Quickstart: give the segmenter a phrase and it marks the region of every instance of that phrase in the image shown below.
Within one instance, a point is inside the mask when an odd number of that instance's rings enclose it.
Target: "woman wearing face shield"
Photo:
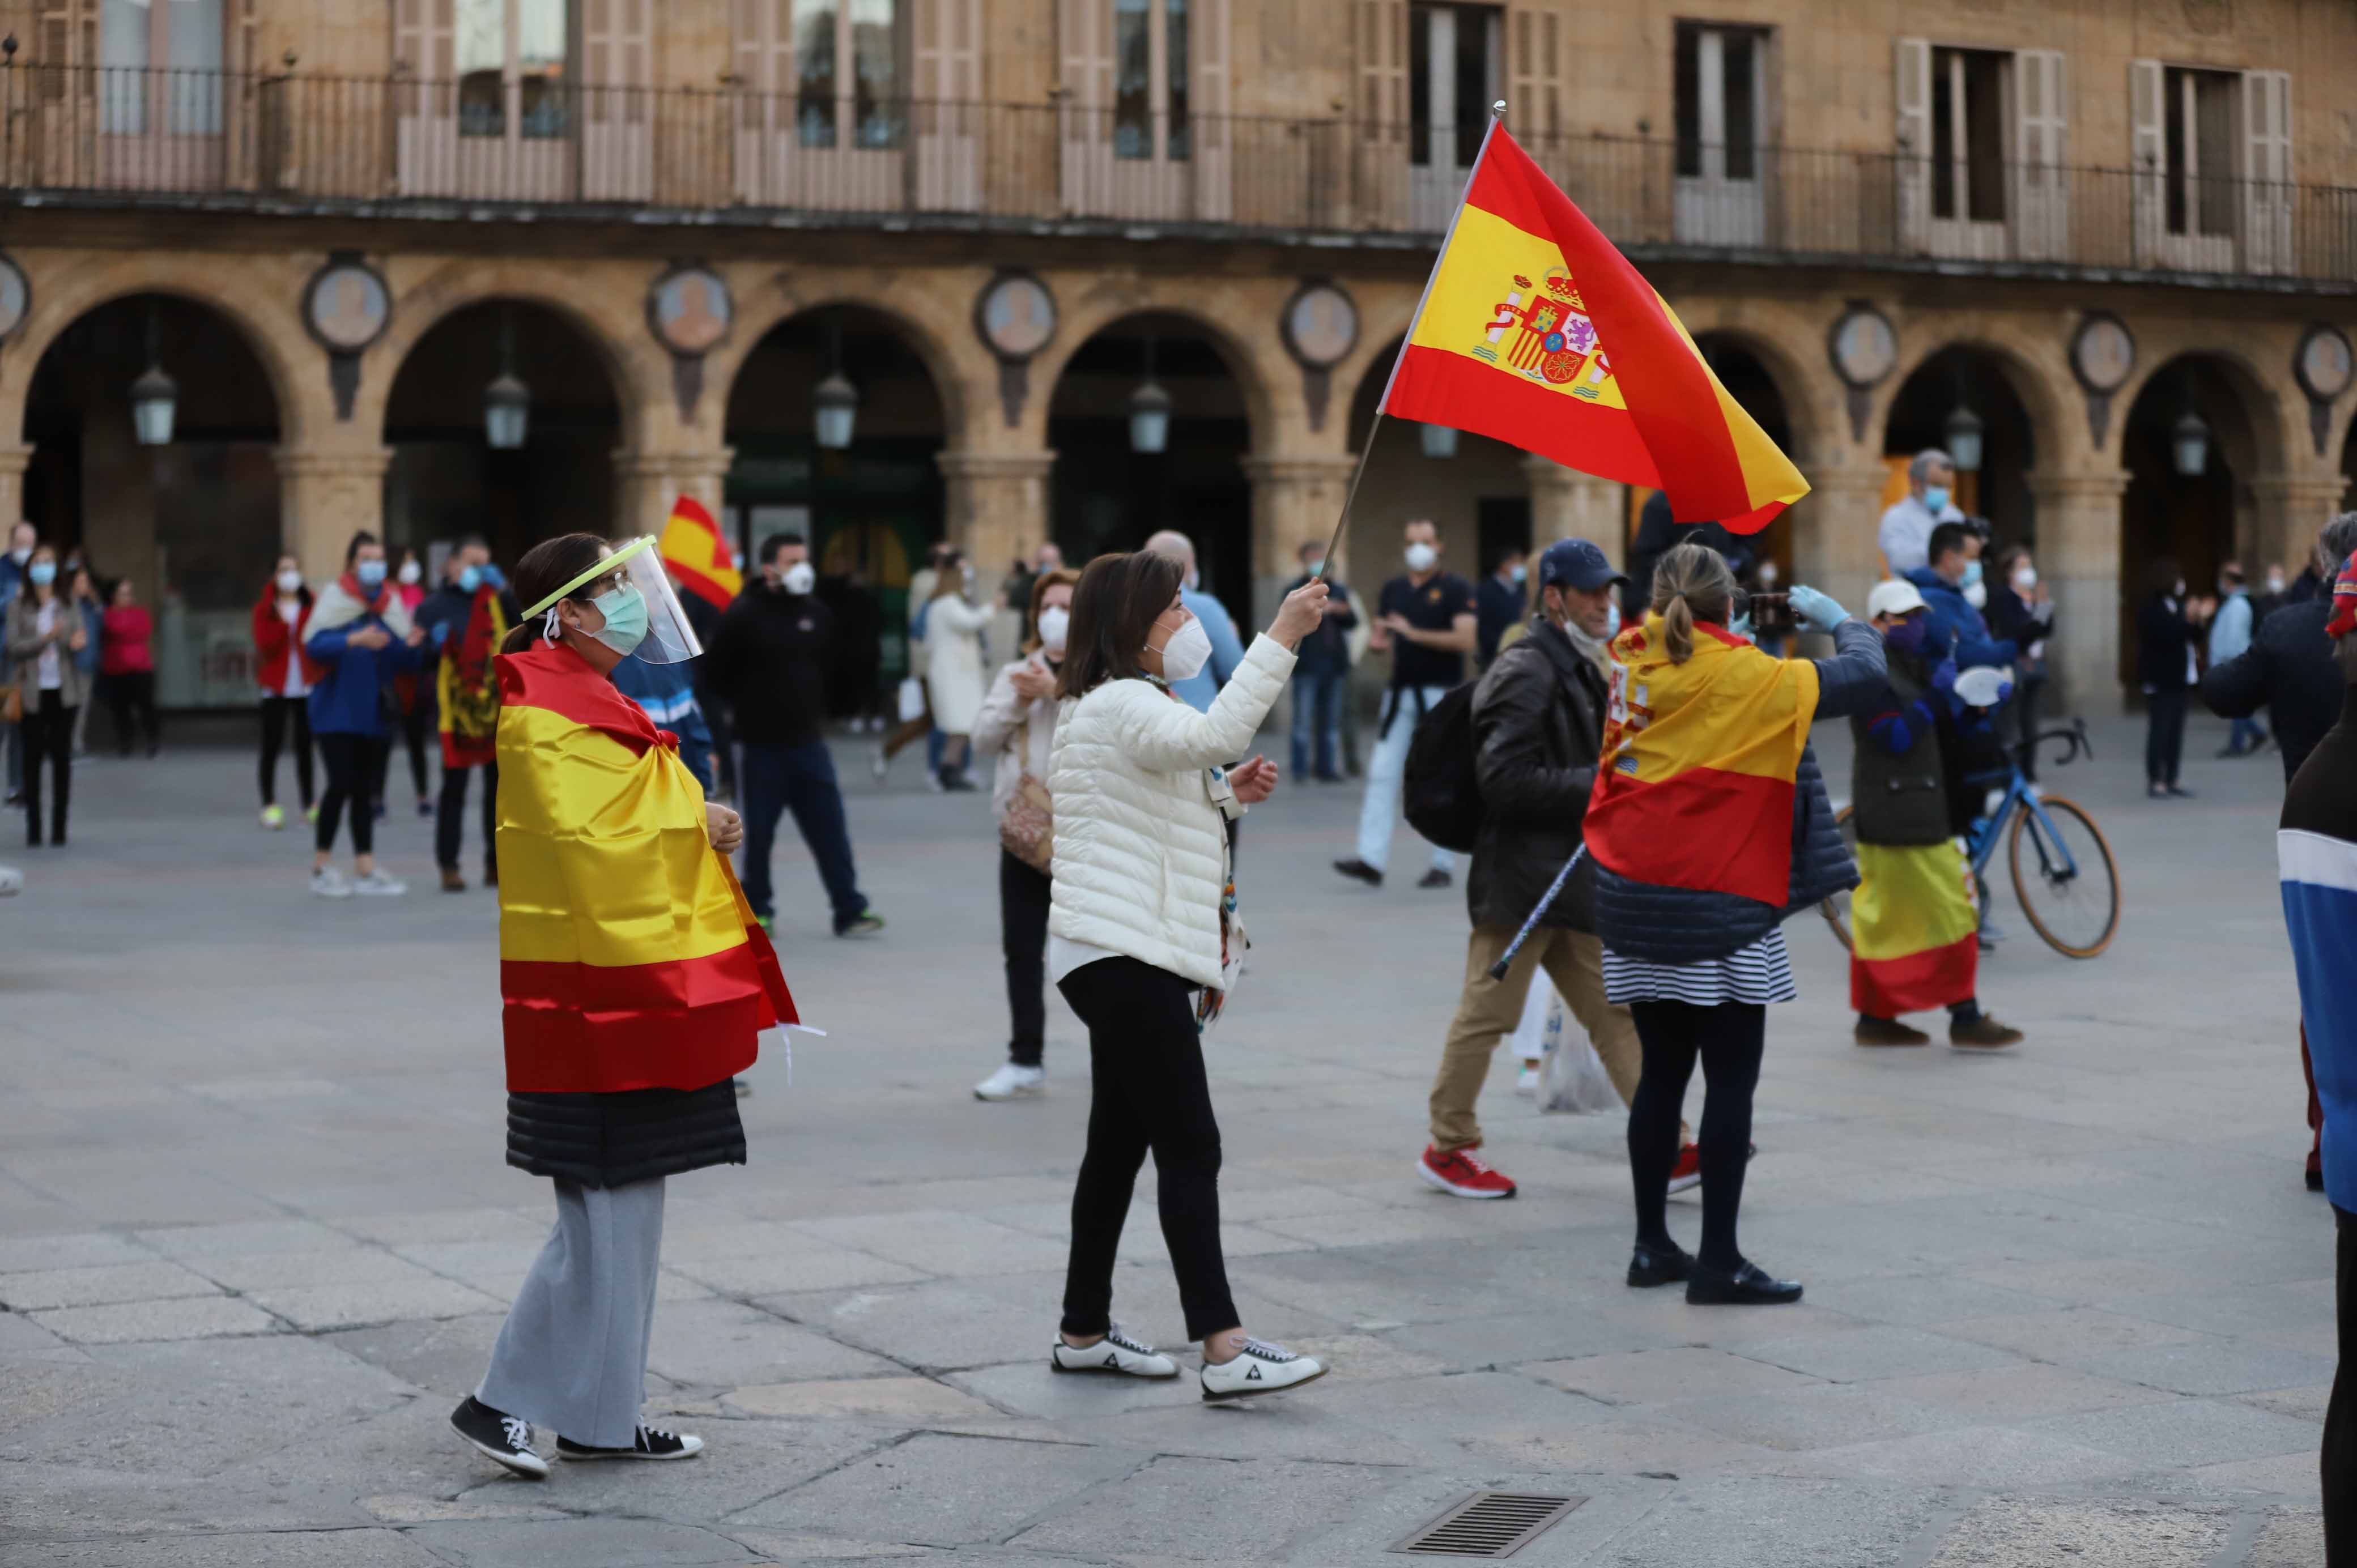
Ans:
[[[535,1423],[554,1429],[557,1455],[569,1460],[687,1458],[703,1447],[698,1438],[653,1428],[640,1420],[667,1176],[747,1158],[731,1078],[753,1063],[758,1031],[795,1016],[776,962],[727,867],[742,830],[736,812],[709,803],[677,754],[677,739],[612,686],[612,671],[630,655],[673,663],[701,651],[647,538],[615,552],[595,535],[572,534],[538,545],[517,564],[514,587],[523,614],[495,660],[501,704],[498,730],[500,947],[510,1164],[554,1180],[557,1223],[511,1309],[479,1388],[453,1412],[452,1425],[478,1451],[520,1475],[545,1477],[549,1463],[531,1444]]]
[[[993,793],[1002,850],[998,864],[1002,934],[1012,1026],[1008,1060],[974,1090],[980,1101],[999,1101],[1043,1093],[1044,961],[1051,885],[1048,870],[1052,850],[1052,811],[1046,783],[1057,717],[1056,682],[1066,650],[1071,599],[1081,574],[1060,567],[1035,578],[1027,607],[1023,657],[999,670],[975,719],[971,740],[977,756],[996,755],[997,766]]]

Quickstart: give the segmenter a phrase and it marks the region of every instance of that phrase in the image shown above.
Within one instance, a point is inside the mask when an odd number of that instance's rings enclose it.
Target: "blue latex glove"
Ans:
[[[1944,659],[1932,670],[1929,681],[1934,690],[1945,693],[1953,692],[1959,673],[1953,659]]]
[[[1790,591],[1791,606],[1802,625],[1814,631],[1830,633],[1840,624],[1849,618],[1848,612],[1828,596],[1804,585],[1795,585]]]

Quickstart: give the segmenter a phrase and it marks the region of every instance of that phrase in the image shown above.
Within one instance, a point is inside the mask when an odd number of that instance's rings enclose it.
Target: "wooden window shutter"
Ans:
[[[1927,251],[1930,243],[1931,159],[1932,148],[1931,63],[1932,48],[1929,39],[1902,38],[1895,40],[1894,89],[1895,138],[1898,154],[1899,228],[1902,244],[1911,250]]]
[[[1361,141],[1405,145],[1405,128],[1408,114],[1406,10],[1404,0],[1356,0],[1356,53],[1360,83],[1356,112]]]
[[[2243,109],[2245,132],[2243,175],[2245,181],[2245,267],[2255,274],[2287,274],[2294,270],[2292,225],[2293,188],[2289,72],[2251,70],[2243,73]]]
[[[2166,220],[2165,75],[2162,62],[2156,59],[2139,59],[2129,61],[2132,225],[2135,261],[2140,266],[2158,263],[2163,226]]]
[[[1112,100],[1111,0],[1060,0],[1060,41],[1063,62],[1063,88],[1069,104],[1090,117],[1093,134],[1102,137],[1106,132],[1094,119],[1110,109]]]
[[[2067,257],[2068,189],[2068,100],[2065,59],[2058,50],[2020,50],[2015,55],[2016,161],[2019,252],[2027,259],[2060,260]]]

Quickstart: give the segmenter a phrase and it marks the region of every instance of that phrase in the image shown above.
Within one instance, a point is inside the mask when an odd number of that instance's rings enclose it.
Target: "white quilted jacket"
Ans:
[[[1259,725],[1290,678],[1296,655],[1265,635],[1257,638],[1208,713],[1200,713],[1142,679],[1108,682],[1062,706],[1051,750],[1049,789],[1055,813],[1050,933],[1140,960],[1199,985],[1218,985],[1221,976],[1220,905],[1224,875],[1225,819],[1211,796],[1205,770],[1247,757]]]

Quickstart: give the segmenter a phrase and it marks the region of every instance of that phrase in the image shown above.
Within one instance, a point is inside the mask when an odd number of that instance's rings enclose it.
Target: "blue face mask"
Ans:
[[[480,587],[483,578],[482,568],[470,564],[462,568],[457,578],[457,584],[461,590],[468,594],[474,593]]]
[[[354,569],[354,577],[364,587],[374,589],[384,582],[387,573],[386,564],[382,560],[360,562]]]
[[[1523,564],[1516,564],[1510,569],[1510,575],[1512,582],[1518,585],[1523,585],[1526,581],[1528,574],[1527,566]]]
[[[626,585],[594,597],[590,602],[604,616],[605,626],[589,635],[624,657],[632,653],[647,635],[650,616],[642,595],[637,587]]]
[[[1928,621],[1920,616],[1900,620],[1886,629],[1885,638],[1889,645],[1909,654],[1920,654],[1923,650],[1928,628]]]
[[[1960,585],[1968,588],[1983,582],[1983,564],[1977,558],[1966,563]]]
[[[53,583],[57,574],[57,566],[52,563],[42,562],[34,564],[27,568],[27,576],[34,585],[48,585]]]
[[[1949,489],[1943,486],[1928,486],[1924,493],[1923,503],[1928,510],[1936,516],[1943,511],[1948,506],[1951,497]]]

